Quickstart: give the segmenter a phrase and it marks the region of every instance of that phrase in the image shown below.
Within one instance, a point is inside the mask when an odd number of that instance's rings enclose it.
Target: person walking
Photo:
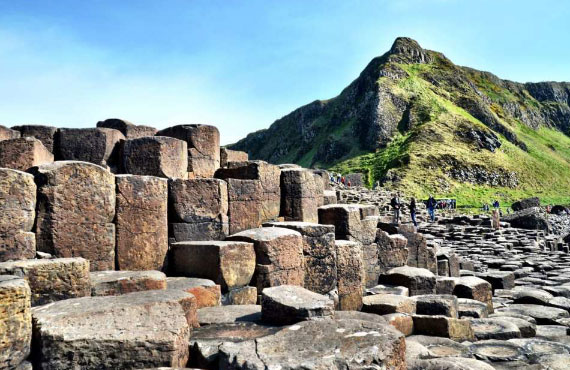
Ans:
[[[497,230],[500,229],[500,215],[498,210],[496,209],[495,208],[492,212],[492,223],[493,228]]]
[[[435,213],[436,201],[435,199],[431,194],[428,199],[427,204],[428,213],[430,217],[431,222],[434,222],[435,220]]]
[[[416,206],[416,202],[415,198],[412,197],[409,206],[409,208],[412,222],[413,222],[415,228],[417,229],[416,212],[417,207]]]
[[[391,200],[391,204],[393,211],[393,223],[397,225],[398,223],[399,225],[400,217],[400,206],[401,206],[400,202],[399,193],[395,193],[392,199]]]

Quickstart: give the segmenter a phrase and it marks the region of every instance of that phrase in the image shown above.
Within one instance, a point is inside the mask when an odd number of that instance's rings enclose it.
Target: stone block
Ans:
[[[303,240],[301,235],[298,231],[282,228],[273,227],[269,228],[260,228],[247,230],[230,236],[227,240],[253,243],[256,256],[256,265],[254,277],[252,283],[260,293],[264,288],[282,285],[294,285],[303,286],[305,277],[305,271],[303,253]]]
[[[228,187],[225,181],[218,179],[176,179],[169,182],[169,200],[171,237],[175,242],[188,241],[215,240],[222,240],[229,234],[228,213]]]
[[[167,285],[166,277],[162,272],[156,271],[99,271],[90,273],[91,287],[91,296],[112,296],[142,291],[166,289]]]
[[[53,154],[47,150],[43,144],[37,139],[27,137],[25,138],[19,138],[0,141],[0,167],[13,169],[22,171],[26,171],[35,166],[53,162],[54,158]]]
[[[5,369],[14,369],[23,361],[27,358],[30,353],[30,349],[32,334],[32,325],[30,291],[29,285],[25,279],[20,278],[13,276],[0,275],[0,368]]]
[[[410,296],[426,294],[435,294],[436,280],[435,275],[427,269],[418,268],[407,266],[400,267],[394,268],[384,274],[380,275],[379,282],[394,285],[408,287]]]
[[[515,277],[513,272],[492,270],[482,273],[477,273],[476,276],[490,283],[492,287],[493,291],[497,289],[513,289],[515,286]]]
[[[35,260],[28,260],[0,263],[0,275],[12,275],[24,278],[28,281],[29,287],[31,290],[31,302],[32,306],[42,305],[56,301],[79,297],[89,296],[91,293],[91,286],[89,272],[89,262],[82,258],[55,258],[57,259]]]
[[[362,306],[363,284],[364,277],[362,271],[362,247],[359,243],[342,240],[336,240],[335,244],[337,260],[337,277],[339,304],[338,309],[345,311],[360,310]]]
[[[220,141],[218,129],[215,126],[191,124],[192,125],[179,125],[160,130],[156,135],[171,137],[187,142],[188,158],[188,164],[187,171],[192,173],[194,177],[201,178],[208,178],[213,177],[215,172],[220,166]]]
[[[288,285],[275,286],[277,287],[266,288],[262,291],[261,304],[262,308],[261,312],[263,322],[271,324],[284,325],[293,324],[300,321],[333,316],[334,312],[334,304],[332,300],[325,296],[310,291],[298,286]]]
[[[367,245],[375,242],[378,221],[375,215],[377,208],[373,206],[354,204],[335,204],[323,206],[318,208],[319,224],[335,225],[335,233],[336,239],[355,241]]]
[[[173,290],[155,290],[151,291],[138,292],[117,296],[80,298],[67,300],[32,309],[34,331],[38,338],[36,350],[39,359],[37,365],[44,369],[69,369],[73,368],[92,369],[107,369],[148,368],[165,366],[184,367],[188,360],[188,344],[191,328],[196,322],[196,313],[195,298],[190,294]]]
[[[112,118],[97,122],[97,127],[104,128],[114,129],[119,131],[128,139],[133,139],[142,137],[153,136],[157,133],[156,129],[152,127],[141,125],[136,125],[132,123],[125,120],[114,118]]]
[[[452,295],[442,295],[430,294],[428,295],[420,295],[412,297],[416,303],[416,313],[420,315],[440,315],[453,318],[458,318],[458,301],[456,297]]]
[[[256,288],[251,286],[245,286],[243,287],[234,289],[227,292],[222,298],[222,304],[227,305],[256,305],[258,298],[258,293]]]
[[[241,162],[248,161],[248,153],[241,151],[237,151],[228,149],[224,147],[220,147],[220,167],[227,167],[228,163],[231,162]]]
[[[36,244],[39,251],[49,253],[57,257],[83,257],[89,260],[91,270],[115,270],[115,225],[112,223],[115,215],[115,176],[100,166],[84,162],[63,161],[44,165],[34,169],[36,183],[38,187],[38,210],[36,222]]]
[[[379,272],[383,273],[393,268],[407,265],[408,255],[407,240],[404,236],[397,234],[390,234],[378,228],[375,241],[378,249],[378,260]]]
[[[263,226],[268,227],[281,227],[297,231],[303,236],[303,250],[305,269],[305,276],[304,287],[309,290],[321,294],[325,294],[331,291],[335,288],[337,281],[337,276],[336,257],[334,227],[330,225],[325,225],[296,221],[291,221],[287,222],[274,222],[264,223]]]
[[[229,199],[229,209],[230,223],[238,223],[232,218],[239,218],[244,209],[249,207],[259,214],[255,217],[250,216],[246,217],[252,221],[259,220],[255,226],[249,226],[249,228],[258,227],[262,222],[275,220],[279,217],[280,213],[281,192],[280,185],[280,171],[279,167],[262,161],[248,161],[244,162],[228,162],[227,167],[216,171],[215,177],[228,181]],[[237,231],[232,231],[230,226],[230,233],[234,233]]]
[[[20,138],[21,136],[19,132],[15,130],[8,128],[4,126],[0,125],[0,141],[8,140],[13,139]]]
[[[411,315],[403,313],[394,313],[388,314],[382,316],[386,321],[390,325],[397,329],[399,331],[406,336],[412,335],[414,327],[413,324],[413,319]]]
[[[34,223],[36,202],[36,186],[32,175],[16,170],[0,168],[0,262],[11,260],[34,258],[36,253],[35,236],[31,231]]]
[[[412,298],[400,295],[386,294],[377,294],[377,295],[364,296],[362,311],[365,312],[381,315],[396,313],[403,313],[412,314],[416,313],[416,301]]]
[[[435,336],[449,338],[458,341],[472,341],[475,339],[473,330],[469,320],[463,319],[452,318],[444,316],[418,315],[413,315],[414,329],[414,334]]]
[[[148,176],[130,175],[119,175],[115,177],[116,185],[116,215],[115,219],[116,233],[116,254],[117,270],[162,270],[164,265],[168,250],[168,185],[166,179]]]
[[[220,285],[215,284],[213,281],[207,279],[180,277],[167,277],[167,289],[182,290],[195,296],[198,309],[208,307],[219,306],[221,302],[221,290]]]
[[[337,204],[337,199],[336,192],[332,190],[325,190],[323,193],[323,205]]]
[[[293,221],[318,222],[317,208],[322,204],[322,182],[316,180],[314,175],[311,171],[304,169],[293,169],[281,170],[281,215],[287,221]]]
[[[455,280],[455,286],[452,293],[459,298],[464,298],[476,300],[485,303],[487,306],[489,313],[493,313],[493,307],[492,298],[493,294],[492,287],[490,283],[480,278],[472,276],[465,276]]]
[[[131,174],[153,176],[171,178],[187,178],[188,156],[186,142],[174,138],[161,136],[145,137],[126,140],[124,145],[122,161],[124,172]]]
[[[56,134],[58,130],[56,127],[39,125],[23,125],[12,127],[12,129],[19,131],[22,137],[30,137],[35,138],[41,141],[48,151],[52,153],[56,153],[55,139],[56,141]]]
[[[256,266],[256,254],[253,244],[249,242],[227,241],[194,241],[192,242],[180,242],[171,244],[171,269],[173,274],[181,276],[185,276],[209,279],[220,285],[224,292],[236,288],[242,287],[249,284],[253,276]]]
[[[112,172],[116,173],[121,170],[121,146],[125,139],[124,135],[120,131],[108,128],[62,129],[57,133],[57,151],[55,154],[57,160],[65,160],[82,161],[91,163],[110,168]]]

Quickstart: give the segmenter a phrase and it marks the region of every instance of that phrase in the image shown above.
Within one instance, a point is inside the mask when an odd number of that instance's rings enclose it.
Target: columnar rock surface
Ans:
[[[319,182],[315,179],[315,175],[310,170],[293,168],[294,169],[286,169],[281,171],[281,215],[288,221],[294,221],[317,222],[318,218],[317,209],[322,203],[323,190],[319,177]]]
[[[116,185],[116,239],[117,269],[124,270],[162,270],[167,256],[168,246],[168,221],[167,217],[168,201],[168,185],[166,179],[148,176],[130,175],[119,175],[115,177]]]
[[[354,242],[342,240],[335,240],[337,272],[338,296],[338,309],[347,311],[358,310],[362,307],[362,299],[364,275],[362,261],[362,248],[361,244]]]
[[[144,137],[126,140],[123,150],[122,165],[125,172],[131,174],[171,178],[187,178],[188,156],[186,142],[170,137],[157,136],[153,137]]]
[[[231,162],[239,162],[248,161],[248,153],[240,151],[231,150],[224,147],[220,148],[220,167],[227,167],[228,163]]]
[[[156,271],[99,271],[90,273],[91,287],[91,296],[107,296],[118,295],[142,291],[166,289],[167,285],[166,277],[162,272]]]
[[[12,275],[24,278],[28,281],[31,292],[31,302],[33,306],[41,305],[61,300],[78,297],[89,296],[91,293],[91,286],[89,272],[89,262],[82,258],[62,258],[63,259],[28,260],[0,263],[0,275]]]
[[[20,277],[0,275],[0,368],[5,369],[11,369],[15,368],[28,357],[32,337],[31,312],[30,289],[26,280]]]
[[[8,140],[0,141],[0,167],[14,169],[22,171],[26,171],[32,167],[41,165],[47,163],[53,162],[54,158],[53,154],[47,150],[43,144],[38,140],[33,138],[26,137],[24,138],[10,139]]]
[[[36,253],[35,235],[31,233],[33,226],[35,217],[36,197],[36,187],[33,176],[29,174],[15,170],[0,168],[0,262],[11,260],[34,258]]]
[[[220,167],[220,144],[219,131],[215,126],[191,124],[193,125],[179,125],[167,128],[158,132],[157,135],[176,138],[187,142],[188,160],[188,164],[187,171],[195,177],[202,178],[206,178],[213,177],[216,169]]]
[[[228,214],[228,187],[225,181],[218,179],[175,179],[169,182],[170,237],[174,242],[187,241],[214,240],[223,240],[229,233]]]
[[[57,135],[57,146],[56,159],[61,160],[66,160],[83,161],[99,165],[104,167],[107,166],[114,172],[119,172],[121,163],[121,144],[126,139],[120,131],[108,128],[87,128],[83,129],[60,129]]]
[[[21,136],[19,132],[15,130],[8,128],[4,126],[0,125],[0,141],[1,141],[18,138]]]
[[[230,236],[227,240],[248,242],[254,244],[256,259],[256,267],[252,283],[260,293],[264,288],[281,285],[294,285],[303,286],[305,277],[305,272],[303,254],[303,240],[301,234],[296,231],[283,228],[273,227],[268,228],[260,228],[247,230]]]
[[[157,131],[155,128],[147,126],[139,125],[134,125],[133,123],[120,119],[112,118],[97,122],[97,127],[114,129],[120,131],[127,139],[131,139],[143,137],[148,136],[154,136]]]
[[[12,127],[12,129],[19,131],[22,137],[32,137],[37,139],[41,141],[44,146],[53,154],[55,154],[56,145],[55,142],[56,138],[56,134],[58,130],[56,127],[39,125],[22,125]]]
[[[115,268],[115,225],[112,223],[115,215],[115,178],[110,172],[99,166],[84,162],[62,161],[40,166],[35,171],[36,176],[35,180],[38,187],[38,210],[36,224],[36,232],[37,250],[55,255],[59,257],[83,257],[90,261],[91,270],[111,270]]]

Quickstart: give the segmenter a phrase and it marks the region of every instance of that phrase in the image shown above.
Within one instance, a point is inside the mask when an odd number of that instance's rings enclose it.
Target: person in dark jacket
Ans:
[[[430,219],[433,223],[435,220],[435,212],[436,202],[435,198],[431,195],[430,195],[427,202],[427,207],[430,218]]]
[[[416,202],[415,198],[411,198],[411,200],[409,206],[410,213],[412,221],[415,227],[417,228],[416,213]]]
[[[399,193],[396,193],[392,199],[391,200],[391,206],[393,210],[394,213],[393,218],[393,223],[395,224],[399,224],[400,218],[400,211],[401,203]]]

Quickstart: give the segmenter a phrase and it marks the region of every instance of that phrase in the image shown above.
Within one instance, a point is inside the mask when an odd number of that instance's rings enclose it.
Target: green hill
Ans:
[[[455,65],[441,53],[422,49],[415,41],[407,38],[398,38],[389,52],[372,60],[358,78],[333,99],[313,102],[276,121],[267,129],[250,134],[230,148],[248,152],[251,158],[266,160],[273,163],[297,163],[306,167],[325,168],[343,172],[363,172],[369,185],[379,180],[384,187],[404,190],[407,194],[424,197],[431,192],[439,196],[456,197],[460,205],[479,207],[481,203],[497,197],[508,203],[521,197],[538,195],[544,202],[570,204],[570,83],[517,83],[500,79],[493,74]]]

